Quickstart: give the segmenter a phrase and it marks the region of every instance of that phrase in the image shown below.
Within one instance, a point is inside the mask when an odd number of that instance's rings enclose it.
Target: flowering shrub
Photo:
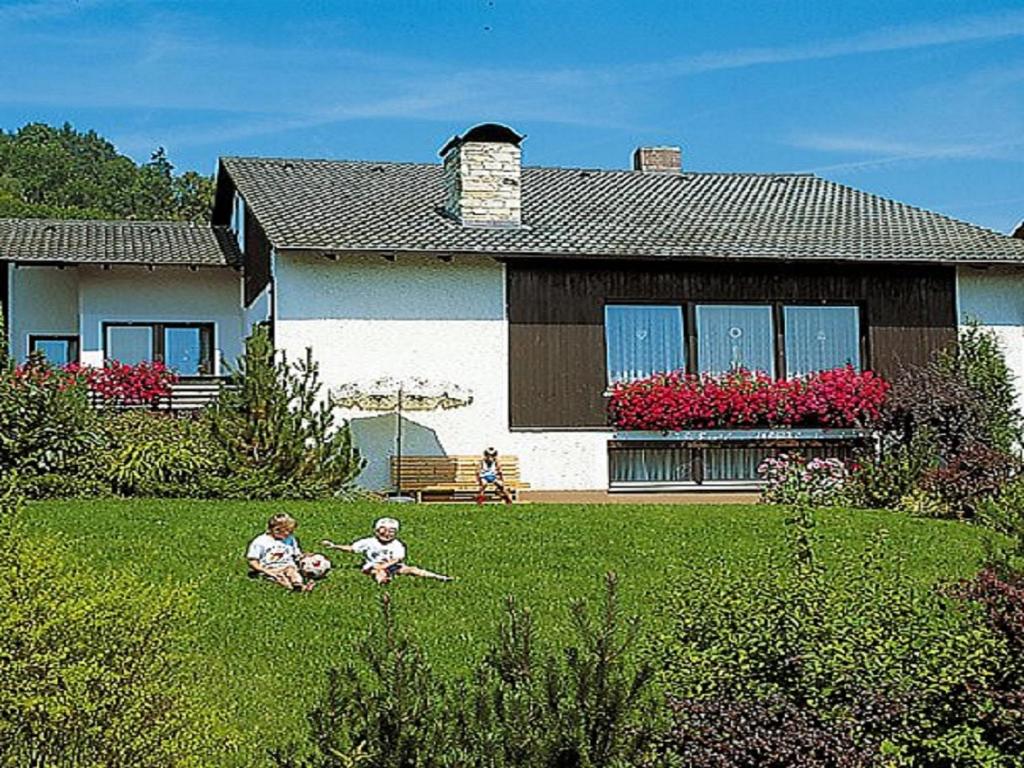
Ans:
[[[765,482],[762,492],[762,501],[767,503],[786,504],[809,503],[820,506],[840,505],[846,502],[852,473],[856,466],[835,458],[815,458],[807,461],[798,455],[782,454],[777,457],[768,457],[758,466],[758,473]]]
[[[133,365],[110,361],[102,369],[73,362],[58,368],[30,362],[15,368],[13,381],[16,386],[31,383],[37,386],[46,386],[52,383],[60,392],[83,384],[104,403],[122,405],[149,405],[170,394],[170,385],[178,380],[177,375],[160,362],[143,362]]]
[[[128,405],[146,405],[154,403],[170,394],[170,386],[178,380],[178,376],[161,362],[141,362],[135,365],[124,364],[117,361],[109,361],[103,368],[71,364],[63,367],[64,374],[83,378],[91,392],[98,396],[105,404]]]
[[[747,427],[865,427],[877,419],[889,388],[888,382],[869,371],[860,372],[848,366],[795,378],[776,380],[761,372],[751,372],[741,369],[718,375],[695,375],[678,371],[614,385],[609,406],[610,421],[618,429],[670,431],[688,429]]]

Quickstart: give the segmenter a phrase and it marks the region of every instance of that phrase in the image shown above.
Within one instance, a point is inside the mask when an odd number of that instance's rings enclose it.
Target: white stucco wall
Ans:
[[[957,271],[958,311],[961,323],[973,320],[994,331],[1000,340],[1009,365],[1017,377],[1018,400],[1024,406],[1024,268],[1004,267],[993,267],[985,269],[962,267]]]
[[[11,353],[17,361],[22,362],[28,357],[28,335],[76,335],[78,331],[78,271],[73,268],[60,269],[48,266],[19,266],[10,268],[9,306]]]
[[[345,257],[336,262],[314,254],[278,253],[275,265],[276,299],[275,340],[293,360],[311,346],[326,386],[333,387],[349,381],[363,381],[386,375],[456,382],[475,396],[472,405],[447,411],[405,413],[403,447],[405,454],[476,454],[489,445],[520,457],[522,477],[536,489],[599,489],[607,486],[606,432],[511,432],[508,419],[508,336],[503,265],[485,257],[457,257],[449,264],[430,257],[399,256],[394,263],[378,257]],[[368,488],[388,487],[387,457],[394,451],[395,417],[348,410],[341,415],[351,419],[354,437],[370,462],[359,481]]]

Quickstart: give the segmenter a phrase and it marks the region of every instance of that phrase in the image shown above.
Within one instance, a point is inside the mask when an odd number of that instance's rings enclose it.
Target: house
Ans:
[[[486,444],[520,456],[523,476],[537,489],[588,489],[747,485],[772,436],[753,433],[649,436],[616,435],[606,423],[608,385],[661,370],[720,371],[739,364],[781,377],[849,363],[890,377],[954,340],[959,322],[970,317],[998,330],[1015,371],[1024,375],[1024,241],[805,174],[698,173],[683,171],[678,147],[638,148],[630,171],[522,166],[522,136],[503,126],[485,123],[443,144],[440,163],[424,164],[229,157],[220,159],[212,230],[237,244],[241,273],[232,273],[233,244],[224,246],[223,275],[239,282],[238,328],[269,322],[276,346],[294,360],[311,346],[328,387],[387,375],[456,382],[474,395],[468,407],[405,415],[403,449],[408,454],[477,454]],[[387,487],[387,458],[394,446],[394,418],[347,410],[357,441],[370,461],[360,480],[369,487]],[[13,335],[30,333],[13,294]],[[0,249],[0,258],[25,264],[28,249],[13,255]]]
[[[183,383],[174,390],[180,394],[203,388],[203,380],[223,375],[223,360],[234,360],[240,354],[246,331],[241,303],[241,256],[234,239],[225,229],[179,222],[125,221],[0,220],[0,254],[6,279],[0,279],[0,290],[11,353],[20,362],[36,350],[56,364],[76,362],[99,366],[111,358],[130,364],[146,360],[161,360],[181,374]]]

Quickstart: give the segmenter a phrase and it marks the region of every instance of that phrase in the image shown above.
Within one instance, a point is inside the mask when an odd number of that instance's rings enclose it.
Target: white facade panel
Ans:
[[[62,269],[51,266],[19,266],[10,268],[10,286],[9,305],[11,353],[15,360],[23,363],[29,355],[29,335],[78,335],[78,271],[72,267]]]
[[[268,284],[264,289],[253,301],[248,307],[244,307],[242,311],[243,321],[243,339],[250,334],[254,325],[271,319],[271,293],[273,289],[272,284]],[[243,301],[244,288],[239,286],[240,295],[239,302]]]
[[[973,320],[996,333],[1000,340],[1010,368],[1015,373],[1019,402],[1024,405],[1024,268],[996,267],[981,269],[970,267],[959,267],[957,274],[958,309],[961,324]]]
[[[206,322],[214,324],[215,375],[222,371],[221,358],[233,362],[242,352],[243,320],[239,297],[240,274],[230,269],[201,269],[194,271],[183,268],[168,267],[151,270],[143,267],[115,266],[110,269],[79,267],[79,294],[82,362],[93,365],[103,365],[102,325],[106,322]]]
[[[606,432],[513,432],[509,429],[508,380],[508,327],[505,306],[503,265],[484,257],[456,257],[450,264],[430,257],[399,256],[394,263],[378,257],[346,257],[336,263],[318,255],[277,254],[275,280],[277,287],[276,345],[294,361],[311,346],[326,387],[389,376],[453,382],[473,393],[473,403],[463,408],[403,414],[403,450],[407,455],[477,454],[491,444],[501,452],[519,455],[523,479],[538,489],[597,489],[607,487]],[[351,420],[354,437],[369,462],[359,482],[365,487],[383,490],[388,484],[387,458],[395,452],[396,416],[348,410],[341,415]]]

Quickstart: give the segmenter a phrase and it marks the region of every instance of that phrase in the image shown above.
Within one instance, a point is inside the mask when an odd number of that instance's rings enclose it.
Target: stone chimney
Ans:
[[[648,173],[680,173],[682,169],[680,147],[672,146],[659,146],[655,147],[639,147],[634,150],[633,157],[633,170]]]
[[[524,137],[505,126],[489,123],[475,126],[461,136],[456,136],[449,140],[439,153],[443,160],[443,173],[446,212],[466,227],[514,228],[521,226],[521,156],[520,143]]]

